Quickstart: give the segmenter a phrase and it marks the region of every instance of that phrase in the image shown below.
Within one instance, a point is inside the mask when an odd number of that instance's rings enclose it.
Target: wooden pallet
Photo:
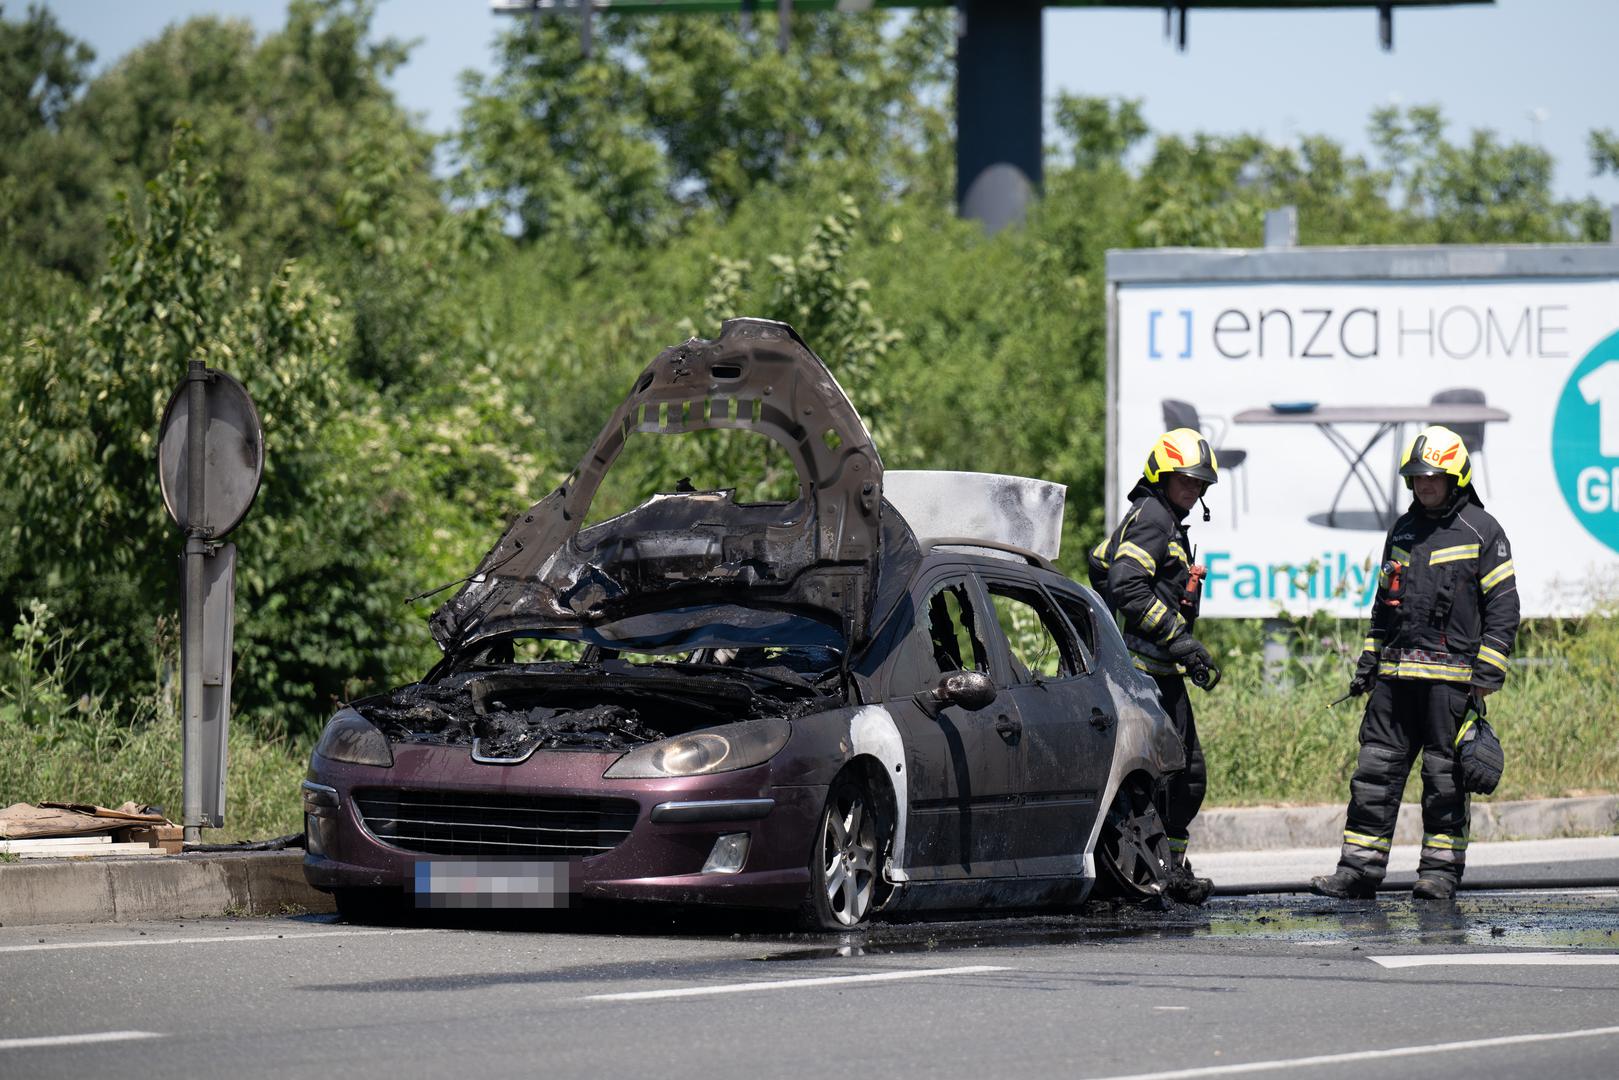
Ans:
[[[103,835],[0,840],[0,853],[7,853],[22,858],[44,858],[167,855],[168,851],[149,842],[115,841],[110,835]]]

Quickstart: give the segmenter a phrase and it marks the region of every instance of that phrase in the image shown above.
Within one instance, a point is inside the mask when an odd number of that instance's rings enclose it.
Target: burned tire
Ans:
[[[804,923],[813,930],[849,930],[861,926],[878,905],[887,887],[883,877],[889,842],[889,826],[881,804],[874,797],[866,781],[847,772],[839,776],[830,787],[818,824],[809,864],[810,887],[802,915]]]
[[[398,925],[406,921],[410,911],[407,898],[401,890],[378,888],[343,888],[334,890],[333,894],[338,913],[344,921],[352,924],[390,926]]]
[[[1098,871],[1097,892],[1099,897],[1144,903],[1162,897],[1168,885],[1171,857],[1167,833],[1156,806],[1151,787],[1143,777],[1136,776],[1127,779],[1121,786],[1108,812],[1097,843],[1096,862]]]

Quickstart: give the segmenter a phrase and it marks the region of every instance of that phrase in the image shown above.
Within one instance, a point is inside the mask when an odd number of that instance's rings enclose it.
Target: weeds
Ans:
[[[1266,678],[1262,625],[1255,622],[1208,623],[1210,645],[1226,674],[1216,693],[1193,701],[1210,772],[1208,805],[1248,805],[1262,803],[1330,803],[1345,800],[1358,748],[1358,731],[1364,697],[1329,706],[1346,691],[1365,631],[1362,623],[1318,618],[1294,623],[1283,635],[1289,657]],[[1523,626],[1505,688],[1489,699],[1489,715],[1507,753],[1507,767],[1495,800],[1619,791],[1619,739],[1613,730],[1619,719],[1619,619],[1607,614],[1571,620],[1537,620]],[[1419,782],[1414,774],[1406,797],[1415,798]]]
[[[126,711],[109,707],[101,696],[72,696],[65,690],[80,663],[73,637],[36,601],[13,628],[11,649],[0,653],[0,802],[77,801],[116,805],[127,800],[164,807],[176,819],[181,803],[181,728],[171,663],[160,662],[151,690]],[[1250,622],[1207,624],[1210,646],[1226,670],[1217,692],[1194,700],[1210,773],[1209,805],[1340,802],[1346,798],[1363,698],[1327,708],[1346,688],[1363,635],[1360,624],[1316,619],[1295,624],[1286,632],[1289,657],[1266,683],[1262,624]],[[1619,618],[1596,617],[1526,624],[1506,688],[1490,699],[1490,715],[1509,757],[1497,799],[1619,792]],[[280,731],[258,732],[236,723],[230,735],[226,826],[208,839],[260,838],[297,832],[301,824],[298,788],[308,758],[309,744]]]
[[[0,651],[0,783],[0,805],[48,800],[116,806],[127,800],[162,807],[172,820],[179,817],[181,804],[181,728],[173,680],[158,681],[146,695],[130,695],[131,705],[112,707],[99,695],[72,696],[64,689],[79,672],[80,659],[72,633],[56,623],[48,608],[35,600],[13,629],[11,649]],[[301,821],[297,791],[309,749],[280,733],[266,739],[237,723],[229,734],[226,827],[209,839],[282,835],[299,830]]]

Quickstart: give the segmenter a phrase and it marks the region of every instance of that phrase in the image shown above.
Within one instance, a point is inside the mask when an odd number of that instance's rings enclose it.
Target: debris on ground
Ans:
[[[81,803],[42,802],[38,804],[16,803],[0,811],[0,852],[23,858],[174,854],[180,852],[183,829],[167,819],[161,809],[128,801],[115,809]]]

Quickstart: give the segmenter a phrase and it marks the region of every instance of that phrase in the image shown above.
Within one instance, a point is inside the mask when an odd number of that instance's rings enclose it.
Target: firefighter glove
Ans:
[[[1168,644],[1168,652],[1175,661],[1189,668],[1198,667],[1207,667],[1212,665],[1212,657],[1204,646],[1196,639],[1189,635],[1185,635]]]
[[[1379,662],[1378,654],[1368,651],[1362,654],[1349,687],[1350,696],[1359,696],[1370,691],[1376,682]]]
[[[1455,742],[1455,746],[1462,788],[1466,791],[1484,795],[1493,794],[1500,781],[1504,768],[1504,751],[1492,728],[1478,711],[1470,708]]]

